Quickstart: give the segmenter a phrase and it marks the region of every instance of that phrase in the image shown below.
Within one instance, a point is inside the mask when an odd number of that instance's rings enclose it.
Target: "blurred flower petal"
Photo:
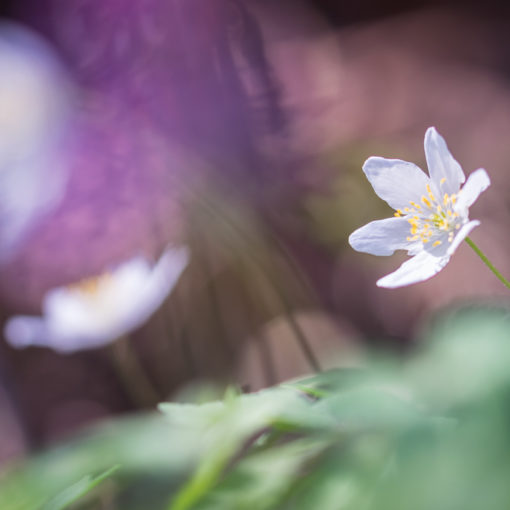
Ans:
[[[60,287],[49,291],[43,300],[43,318],[23,316],[12,317],[6,324],[5,335],[9,343],[17,347],[24,347],[30,345],[40,345],[49,347],[61,352],[72,352],[78,350],[95,348],[107,344],[128,333],[145,322],[159,307],[170,293],[188,262],[188,250],[183,247],[167,249],[153,268],[143,257],[134,258],[119,266],[113,271],[95,279],[90,279],[68,287]]]
[[[67,170],[60,147],[69,116],[70,100],[70,89],[69,82],[49,45],[42,39],[23,27],[10,23],[0,23],[0,262],[11,257],[16,247],[33,224],[40,220],[41,216],[53,208],[61,200],[67,178]]]

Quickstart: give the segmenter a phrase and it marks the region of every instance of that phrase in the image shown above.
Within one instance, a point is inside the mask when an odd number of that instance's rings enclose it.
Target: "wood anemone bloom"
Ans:
[[[33,226],[58,205],[63,196],[69,173],[63,153],[64,142],[70,120],[71,98],[71,84],[55,52],[49,44],[33,32],[14,23],[0,22],[0,263],[11,260],[19,245]]]
[[[103,346],[128,333],[145,322],[159,307],[172,290],[188,262],[188,251],[185,247],[167,249],[153,267],[142,257],[136,257],[120,265],[111,272],[98,277],[85,280],[74,285],[52,289],[44,296],[42,317],[26,316],[16,316],[9,319],[5,327],[5,337],[10,344],[16,347],[24,347],[32,345],[46,346],[61,352],[70,352]]]
[[[476,220],[469,220],[469,208],[491,183],[485,169],[479,169],[472,173],[462,188],[465,176],[460,165],[452,156],[443,138],[432,126],[426,131],[424,144],[429,176],[414,164],[400,160],[371,157],[364,163],[363,170],[378,196],[387,202],[395,211],[394,217],[371,222],[352,233],[349,238],[349,243],[357,251],[386,256],[393,254],[395,250],[405,250],[413,257],[394,272],[377,281],[379,287],[395,288],[427,280],[440,271],[448,262],[459,245],[480,222]]]

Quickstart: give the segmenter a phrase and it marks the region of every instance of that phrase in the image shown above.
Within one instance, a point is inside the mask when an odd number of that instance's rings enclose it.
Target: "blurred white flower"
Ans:
[[[113,341],[143,324],[160,306],[172,290],[188,262],[188,248],[168,248],[153,267],[142,257],[133,258],[119,266],[111,272],[98,277],[85,280],[74,285],[52,289],[43,298],[43,317],[23,316],[15,316],[7,321],[4,332],[7,342],[16,347],[25,347],[31,345],[46,346],[61,352],[72,352],[78,350],[100,347]]]
[[[430,177],[414,164],[400,160],[371,157],[365,162],[363,169],[375,192],[395,210],[395,217],[371,222],[355,231],[348,239],[355,250],[376,255],[390,255],[399,249],[406,250],[412,257],[397,270],[381,279],[376,284],[381,287],[395,288],[426,280],[438,273],[448,262],[459,245],[480,222],[476,220],[470,221],[468,216],[469,208],[491,183],[485,170],[479,169],[472,173],[464,186],[465,176],[459,163],[452,157],[443,139],[432,126],[426,131],[424,146]]]
[[[9,258],[30,228],[42,215],[56,205],[62,197],[67,179],[67,168],[63,160],[61,142],[66,130],[70,109],[70,83],[50,46],[36,34],[16,24],[2,22],[0,26],[0,262]]]

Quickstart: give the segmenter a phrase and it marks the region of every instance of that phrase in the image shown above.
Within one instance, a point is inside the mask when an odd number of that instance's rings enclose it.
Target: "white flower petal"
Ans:
[[[47,292],[43,301],[43,314],[51,325],[54,321],[60,328],[79,331],[90,326],[90,312],[81,295],[75,290],[69,287],[58,287]]]
[[[461,184],[465,181],[465,177],[461,167],[451,154],[443,137],[438,133],[434,127],[429,127],[426,132],[424,143],[426,158],[430,176],[436,187],[439,187],[442,181],[441,189],[450,195],[458,192]]]
[[[411,250],[416,247],[417,242],[410,242],[406,240],[411,228],[408,222],[405,218],[394,217],[381,220],[373,221],[358,229],[350,235],[349,242],[352,248],[358,251],[381,256],[387,256],[393,254],[395,250],[402,249]]]
[[[45,345],[48,338],[48,332],[46,324],[42,318],[29,316],[17,316],[8,320],[4,328],[4,335],[8,343],[14,347],[21,348],[33,345]]]
[[[388,288],[396,288],[427,280],[439,272],[448,262],[450,258],[449,256],[443,257],[436,257],[423,250],[422,252],[403,263],[396,271],[384,277],[377,281],[377,286]]]
[[[426,244],[422,244],[423,250],[432,255],[436,257],[442,257],[446,256],[449,246],[449,231],[438,231],[436,230],[433,235]],[[435,243],[439,242],[439,244]]]
[[[9,320],[6,326],[5,334],[9,342],[20,347],[31,345],[43,345],[61,352],[71,352],[83,349],[90,349],[102,346],[124,335],[144,323],[156,310],[170,293],[188,262],[188,248],[181,247],[166,250],[153,268],[143,257],[136,257],[118,267],[107,277],[98,280],[96,289],[92,291],[85,290],[79,286],[63,287],[50,290],[46,295],[43,302],[43,317],[18,316]]]
[[[478,169],[469,176],[465,184],[458,194],[457,198],[456,209],[461,213],[466,211],[477,199],[480,194],[488,188],[490,184],[490,180],[488,175],[484,169]]]
[[[63,139],[70,126],[69,122],[72,105],[70,86],[56,54],[52,48],[34,32],[14,23],[2,21],[0,27],[0,262],[11,260],[16,251],[42,217],[56,207],[64,195],[70,169],[65,160]]]
[[[158,309],[174,287],[189,261],[189,250],[185,247],[167,249],[152,270],[138,299],[135,308],[131,311],[130,316],[126,321],[126,332],[142,324]]]
[[[402,209],[410,205],[410,201],[420,202],[421,198],[426,191],[426,186],[429,182],[428,176],[418,167],[412,163],[396,159],[389,159],[378,157],[371,157],[363,164],[363,170],[378,196],[384,200],[394,209]]]
[[[65,335],[60,335],[55,331],[44,317],[21,316],[17,316],[8,320],[5,326],[4,333],[6,339],[11,346],[18,348],[25,348],[31,346],[47,347],[61,353],[70,353],[84,348],[84,344],[89,348],[98,347],[105,344],[97,342],[98,336],[84,336],[82,332],[76,330],[72,336],[67,330]]]
[[[477,220],[473,220],[462,226],[459,230],[456,236],[453,240],[447,251],[447,255],[450,256],[454,253],[460,244],[469,234],[476,226],[480,225],[480,222]]]
[[[100,313],[98,304],[94,305],[94,301],[104,304],[103,296],[91,297],[87,298],[84,291],[80,294],[76,288],[60,287],[49,291],[44,298],[43,311],[43,319],[46,323],[47,333],[45,337],[38,340],[36,344],[46,346],[56,351],[67,353],[82,349],[92,349],[106,344],[116,339],[116,335],[110,333],[111,325],[119,322],[118,313],[125,307],[119,298],[118,309],[110,310],[103,306]]]

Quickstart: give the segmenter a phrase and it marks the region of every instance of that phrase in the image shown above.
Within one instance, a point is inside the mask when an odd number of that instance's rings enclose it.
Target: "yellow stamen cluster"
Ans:
[[[103,282],[111,279],[111,276],[108,272],[99,276],[92,277],[81,280],[75,283],[68,286],[69,289],[77,291],[84,294],[92,296],[96,294],[100,286]]]
[[[437,231],[448,232],[448,242],[452,243],[454,236],[454,231],[460,228],[460,223],[455,219],[460,215],[452,209],[458,199],[455,194],[444,193],[442,200],[438,200],[434,194],[429,184],[426,184],[426,193],[421,198],[422,205],[410,200],[410,207],[406,207],[402,209],[397,209],[394,215],[398,217],[406,216],[411,227],[410,234],[407,238],[408,241],[416,241],[420,240],[423,243],[428,243]],[[436,240],[431,245],[435,247],[441,244],[442,240]],[[445,181],[444,177],[440,182],[441,186]]]

